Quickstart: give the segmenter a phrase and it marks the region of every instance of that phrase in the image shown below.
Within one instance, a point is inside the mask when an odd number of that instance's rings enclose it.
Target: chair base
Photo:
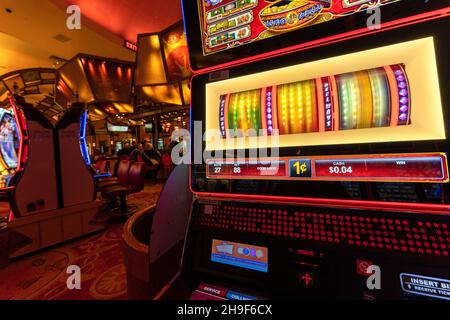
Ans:
[[[137,211],[138,207],[134,205],[127,205],[126,196],[122,195],[123,196],[119,196],[120,202],[117,206],[117,198],[112,198],[111,207],[107,212],[108,218],[104,221],[109,224],[117,224],[125,222],[125,221]]]

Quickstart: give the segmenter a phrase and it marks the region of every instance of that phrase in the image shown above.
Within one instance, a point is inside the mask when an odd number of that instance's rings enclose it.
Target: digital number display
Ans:
[[[449,182],[447,155],[439,152],[438,154],[377,155],[332,156],[292,158],[249,160],[207,160],[207,177],[213,179],[255,179],[278,180],[352,181],[383,182],[391,182],[444,183]]]
[[[352,174],[353,172],[353,170],[351,166],[345,167],[347,166],[340,166],[342,167],[336,166],[332,166],[334,167],[330,167],[329,170],[330,174]]]
[[[254,161],[238,161],[232,162],[214,161],[210,161],[208,165],[208,175],[213,176],[221,177],[226,176],[231,176],[240,177],[244,176],[265,177],[269,176],[272,177],[284,177],[286,174],[286,165],[285,161],[272,161],[268,162]]]

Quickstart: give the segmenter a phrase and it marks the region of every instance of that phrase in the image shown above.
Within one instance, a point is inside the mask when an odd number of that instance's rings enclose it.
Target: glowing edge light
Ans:
[[[80,122],[80,146],[82,155],[85,161],[87,166],[91,166],[91,162],[86,140],[86,131],[87,123],[88,113],[89,112],[85,111],[81,113]]]

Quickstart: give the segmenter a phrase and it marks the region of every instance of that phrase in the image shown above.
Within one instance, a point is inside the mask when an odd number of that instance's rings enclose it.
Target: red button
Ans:
[[[304,286],[306,288],[311,288],[314,284],[314,276],[312,273],[308,272],[300,272],[298,276],[298,280],[300,284]]]
[[[357,269],[357,274],[359,275],[366,276],[370,276],[371,274],[372,273],[368,273],[367,270],[369,266],[373,265],[373,262],[369,261],[356,259]]]
[[[221,297],[226,297],[227,293],[227,290],[219,287],[213,286],[207,284],[201,283],[198,288],[199,291],[203,291],[203,292],[215,295]]]

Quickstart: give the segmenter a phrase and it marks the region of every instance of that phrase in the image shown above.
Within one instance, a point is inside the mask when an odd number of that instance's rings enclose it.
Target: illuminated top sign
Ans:
[[[203,55],[207,55],[264,39],[276,36],[284,33],[329,21],[373,8],[400,1],[400,0],[288,0],[271,1],[254,0],[198,0],[198,5],[203,46]]]
[[[129,131],[129,127],[127,126],[121,126],[113,125],[108,123],[107,126],[108,131],[111,132],[127,132]]]

